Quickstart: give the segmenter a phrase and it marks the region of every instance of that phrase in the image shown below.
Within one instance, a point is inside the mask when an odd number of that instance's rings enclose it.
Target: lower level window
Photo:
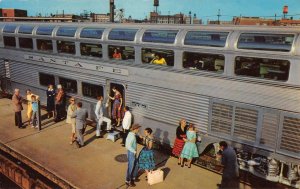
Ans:
[[[33,43],[32,38],[19,38],[20,49],[21,48],[33,49]]]
[[[286,60],[271,59],[265,58],[243,57],[236,57],[235,62],[235,74],[237,75],[241,75],[255,77],[266,79],[276,80],[283,81],[287,81],[288,79],[289,74],[290,62]]]
[[[188,69],[201,70],[210,71],[212,72],[223,73],[224,69],[224,65],[225,59],[224,55],[216,54],[197,53],[193,52],[184,52],[183,57],[183,67]]]
[[[103,96],[103,87],[99,85],[96,85],[83,82],[82,85],[82,90],[83,96],[94,98],[96,99],[99,96]]]
[[[75,54],[75,42],[65,41],[57,41],[57,48],[59,53]]]
[[[66,92],[73,93],[77,93],[77,82],[76,80],[68,79],[60,77],[59,78],[59,82],[62,86],[65,91]]]
[[[5,36],[3,37],[4,41],[4,46],[7,47],[16,47],[16,41],[15,37],[11,37]]]
[[[157,49],[143,48],[142,51],[142,61],[143,63],[147,63],[159,65],[170,66],[174,66],[174,52],[170,50]]]
[[[55,79],[54,75],[47,74],[43,73],[39,73],[39,79],[40,85],[44,86],[53,85],[55,84]]]

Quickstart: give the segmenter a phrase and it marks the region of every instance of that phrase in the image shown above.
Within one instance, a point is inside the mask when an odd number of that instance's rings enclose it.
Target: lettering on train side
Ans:
[[[140,108],[143,109],[147,110],[148,108],[149,107],[145,104],[139,102],[133,101],[131,103],[132,107]]]
[[[79,62],[73,66],[77,67],[83,67]]]

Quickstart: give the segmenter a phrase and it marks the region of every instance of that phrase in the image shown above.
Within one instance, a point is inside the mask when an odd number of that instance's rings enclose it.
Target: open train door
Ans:
[[[125,106],[125,97],[126,95],[125,90],[125,86],[122,84],[115,82],[108,82],[107,93],[109,96],[114,97],[115,94],[114,93],[112,89],[115,88],[120,92],[122,100],[121,115],[121,121],[120,125],[121,125],[123,116],[123,110]],[[107,98],[109,101],[108,113],[110,118],[111,118],[112,122],[113,125],[117,125],[116,120],[113,119],[113,114],[114,108],[113,110],[114,104],[114,100],[109,100],[109,99],[108,95]],[[121,128],[121,127],[122,126],[118,127]]]

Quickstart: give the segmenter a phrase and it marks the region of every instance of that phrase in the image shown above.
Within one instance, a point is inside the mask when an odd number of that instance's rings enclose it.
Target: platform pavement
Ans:
[[[14,125],[14,113],[9,99],[0,99],[0,142],[10,147],[43,166],[50,171],[79,188],[86,189],[102,189],[128,188],[125,184],[125,174],[127,167],[127,163],[116,161],[119,158],[125,157],[126,149],[120,145],[120,140],[114,142],[104,139],[96,139],[95,135],[94,128],[88,127],[85,139],[85,146],[79,149],[74,145],[69,145],[71,128],[64,121],[57,123],[48,122],[48,126],[39,132],[38,130],[30,127],[24,129],[20,129]],[[164,154],[159,154],[157,158],[165,173],[165,179],[163,183],[149,186],[145,180],[145,174],[140,176],[140,182],[137,182],[135,188],[172,189],[180,188],[191,189],[212,189],[217,188],[216,184],[220,183],[221,176],[210,171],[194,166],[190,169],[186,167],[182,168],[177,165],[177,159],[168,156]],[[22,111],[23,120],[25,120],[26,112],[26,105],[24,105],[24,111]],[[241,184],[241,188],[250,188],[247,186]],[[139,144],[138,148],[140,151],[141,147]]]

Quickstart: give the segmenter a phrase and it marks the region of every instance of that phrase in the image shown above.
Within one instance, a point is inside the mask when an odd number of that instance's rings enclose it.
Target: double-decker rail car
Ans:
[[[218,162],[215,158],[218,151],[218,142],[222,140],[229,141],[237,150],[240,168],[262,178],[300,188],[300,61],[300,27],[230,26],[218,26],[107,24],[65,23],[35,23],[21,22],[7,23],[3,22],[0,31],[0,58],[1,74],[9,83],[7,90],[18,88],[24,91],[29,88],[41,97],[41,101],[45,104],[45,90],[48,84],[61,84],[69,95],[81,100],[89,111],[92,120],[97,95],[102,95],[107,99],[112,87],[116,87],[122,94],[125,104],[131,108],[135,121],[146,127],[154,128],[154,137],[163,144],[172,146],[175,136],[175,132],[179,119],[184,118],[196,125],[201,141],[197,143],[201,155],[197,163],[216,170]]]

